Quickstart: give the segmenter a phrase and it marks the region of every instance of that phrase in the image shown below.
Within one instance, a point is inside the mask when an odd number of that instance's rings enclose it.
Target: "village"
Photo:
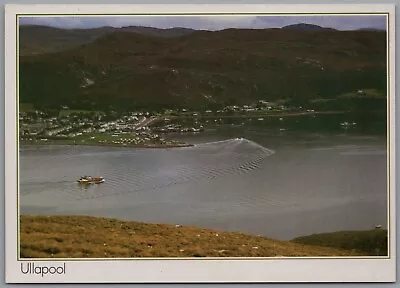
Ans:
[[[20,141],[25,144],[45,144],[49,143],[76,144],[83,145],[88,144],[125,146],[147,146],[151,147],[166,146],[185,146],[185,144],[177,141],[164,139],[168,133],[198,133],[203,132],[206,126],[214,124],[225,117],[261,117],[271,115],[278,115],[284,113],[299,112],[313,113],[315,110],[305,110],[301,107],[292,108],[261,100],[249,105],[231,105],[218,110],[193,111],[186,109],[166,110],[162,112],[113,112],[106,113],[99,111],[71,110],[67,106],[63,106],[58,115],[51,115],[40,110],[23,111],[19,112],[19,131]],[[175,121],[177,120],[192,119],[189,124],[184,121]],[[213,121],[205,120],[215,117]]]
[[[19,129],[20,141],[25,144],[77,144],[81,145],[90,144],[103,145],[128,146],[165,145],[183,145],[175,141],[165,141],[159,134],[153,133],[149,127],[152,122],[157,120],[158,118],[147,113],[139,113],[133,112],[122,115],[106,115],[102,113],[93,113],[89,111],[83,111],[68,113],[60,113],[59,117],[50,117],[45,113],[37,110],[33,112],[19,112]]]

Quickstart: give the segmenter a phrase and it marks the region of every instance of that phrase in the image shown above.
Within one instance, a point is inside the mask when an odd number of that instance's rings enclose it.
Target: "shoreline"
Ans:
[[[47,146],[51,145],[60,146],[81,146],[96,147],[100,147],[104,146],[105,147],[128,148],[136,148],[140,149],[144,148],[149,149],[153,148],[154,149],[163,149],[178,148],[193,147],[194,144],[185,143],[179,144],[173,144],[169,145],[161,144],[151,144],[135,145],[129,144],[125,145],[109,143],[74,143],[64,142],[64,140],[42,141],[38,140],[37,142],[18,141],[19,145],[30,146]]]
[[[377,256],[375,251],[379,248],[381,253],[385,253],[385,248],[382,244],[387,236],[387,230],[379,229],[363,231],[343,231],[310,235],[293,239],[288,241],[272,239],[258,235],[252,235],[240,232],[230,232],[186,225],[157,224],[132,221],[124,221],[112,218],[71,215],[20,215],[20,253],[22,258],[117,258],[150,257],[276,257],[373,256]],[[364,247],[367,242],[369,247]]]
[[[172,116],[174,115],[157,116],[151,120],[151,124],[162,121],[167,117],[171,120],[188,119],[211,119],[218,118],[222,119],[226,118],[230,119],[235,118],[241,119],[242,118],[269,118],[286,117],[307,116],[320,115],[343,114],[349,113],[347,111],[316,111],[312,112],[284,112],[286,113],[279,112],[271,114],[251,114],[219,115],[204,115],[204,114],[196,116],[190,115],[186,115]],[[38,138],[36,141],[18,140],[18,144],[23,145],[47,145],[78,146],[91,146],[98,147],[96,146],[115,147],[140,148],[169,149],[170,148],[177,148],[192,147],[196,145],[187,143],[155,144],[130,144],[126,143],[124,144],[84,142],[73,143],[71,139],[65,140],[61,139],[57,140],[53,140],[42,141]],[[46,136],[41,137],[46,139]]]
[[[345,114],[350,112],[348,111],[315,111],[313,112],[288,112],[282,113],[282,112],[270,114],[261,114],[263,113],[257,114],[246,114],[224,115],[203,115],[205,114],[195,116],[191,115],[167,116],[169,115],[163,116],[163,118],[177,119],[200,118],[251,118],[274,117],[290,117],[299,116],[318,115]],[[162,118],[161,119],[157,119],[157,121],[163,120]]]

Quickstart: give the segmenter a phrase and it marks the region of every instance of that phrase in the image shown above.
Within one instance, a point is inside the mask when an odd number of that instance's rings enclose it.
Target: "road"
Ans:
[[[159,117],[157,117],[153,116],[148,118],[146,117],[142,117],[144,118],[140,120],[138,124],[137,123],[135,127],[133,127],[137,130],[138,130],[144,127],[148,126],[154,122],[159,120]]]

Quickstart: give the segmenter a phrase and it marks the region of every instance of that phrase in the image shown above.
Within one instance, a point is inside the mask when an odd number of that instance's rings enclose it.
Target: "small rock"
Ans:
[[[197,234],[197,237],[200,237],[200,234]]]
[[[259,249],[259,247],[255,246],[251,248],[255,249]]]
[[[174,226],[178,228],[182,226],[178,224],[176,224],[176,225]]]
[[[182,252],[186,251],[183,249],[178,250],[181,252]]]
[[[220,234],[216,234],[214,235],[218,237],[219,235]]]
[[[107,244],[105,243],[102,245],[107,246]]]

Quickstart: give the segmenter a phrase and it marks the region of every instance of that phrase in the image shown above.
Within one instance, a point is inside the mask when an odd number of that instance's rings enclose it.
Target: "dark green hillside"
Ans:
[[[273,100],[284,99],[294,104],[315,105],[316,100],[328,99],[334,107],[347,110],[352,109],[375,107],[377,103],[364,105],[372,97],[384,107],[386,95],[386,41],[384,32],[368,31],[300,31],[277,29],[258,30],[229,29],[215,32],[197,31],[178,38],[156,37],[128,32],[118,32],[105,35],[92,42],[67,51],[53,54],[20,57],[20,100],[40,106],[58,106],[65,104],[75,108],[85,107],[94,109],[143,108],[156,109],[166,107],[210,108],[231,104],[243,104],[262,99]],[[367,93],[360,98],[356,91],[360,90],[378,91],[371,96]],[[342,95],[355,95],[346,98]]]
[[[150,35],[160,37],[177,37],[191,33],[193,29],[180,28],[160,29],[149,27],[132,26],[119,28],[109,27],[104,27],[89,29],[61,29],[52,27],[37,25],[21,25],[19,28],[20,55],[33,55],[65,51],[81,45],[89,43],[100,37],[109,33],[120,31],[129,32],[133,32],[146,35]]]
[[[388,231],[385,229],[373,229],[375,230],[357,231],[344,231],[329,233],[314,234],[309,236],[299,237],[292,240],[292,242],[307,245],[312,245],[330,247],[340,249],[344,249],[364,253],[368,253],[368,255],[375,255],[384,256],[388,255]]]
[[[19,45],[20,49],[19,51],[20,55],[33,55],[63,51],[74,48],[80,45],[91,42],[101,36],[111,32],[116,29],[109,27],[105,27],[93,29],[61,29],[52,27],[37,25],[21,25],[19,28]]]

